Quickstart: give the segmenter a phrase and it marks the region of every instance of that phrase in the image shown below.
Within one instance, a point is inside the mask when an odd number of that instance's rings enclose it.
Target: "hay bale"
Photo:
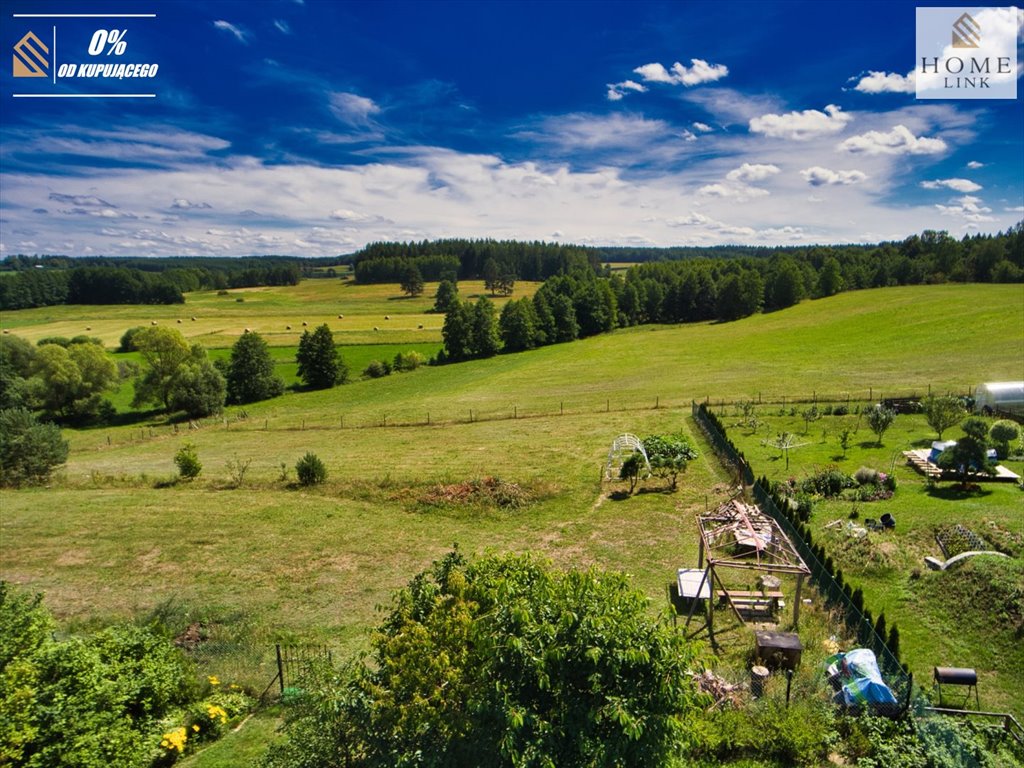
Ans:
[[[152,322],[151,320],[151,326],[155,326],[157,325],[157,321],[153,320]]]
[[[290,325],[286,325],[286,330],[291,330],[291,326]]]
[[[196,321],[196,317],[194,316],[192,316],[191,319],[192,322]]]
[[[180,318],[175,321],[179,324],[183,323],[182,322],[182,320]]]
[[[390,316],[389,315],[385,315],[385,320],[390,320]]]
[[[373,330],[374,332],[378,332],[379,330],[379,328],[375,326],[374,325]]]
[[[303,321],[302,324],[303,327],[305,327],[309,324],[305,321]]]

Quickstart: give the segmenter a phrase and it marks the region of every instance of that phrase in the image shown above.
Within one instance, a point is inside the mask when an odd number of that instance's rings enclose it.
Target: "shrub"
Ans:
[[[133,352],[136,350],[135,343],[135,337],[139,331],[145,331],[145,326],[135,326],[134,328],[130,328],[121,335],[121,342],[118,346],[118,352]]]
[[[844,489],[854,487],[856,481],[833,465],[807,478],[801,483],[801,489],[806,493],[818,495],[828,498],[839,496]]]
[[[180,477],[187,480],[191,480],[199,476],[202,470],[202,465],[199,459],[195,445],[189,442],[180,447],[174,457],[174,461],[178,469]]]
[[[388,363],[377,360],[372,360],[363,371],[363,375],[372,378],[380,378],[391,374],[391,368]]]
[[[989,431],[989,436],[995,449],[999,458],[1006,459],[1010,452],[1009,444],[1019,439],[1021,432],[1020,427],[1014,422],[1010,420],[999,420],[992,424]]]
[[[324,483],[328,474],[325,466],[321,460],[312,452],[307,452],[296,464],[296,473],[299,483],[304,486],[310,486]]]
[[[854,474],[854,478],[859,485],[879,485],[881,481],[880,478],[880,473],[876,470],[862,465]]]
[[[13,408],[0,411],[0,478],[4,485],[17,485],[44,482],[48,479],[55,467],[65,462],[68,454],[68,443],[61,437],[61,431],[56,425],[39,423],[31,412],[23,408]]]
[[[399,352],[395,355],[392,366],[394,371],[405,372],[414,370],[424,363],[424,356],[415,351],[409,351],[404,353]]]

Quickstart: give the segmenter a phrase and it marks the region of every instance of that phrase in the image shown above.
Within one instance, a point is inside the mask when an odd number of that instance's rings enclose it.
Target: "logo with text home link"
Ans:
[[[952,46],[955,48],[978,48],[981,43],[981,30],[979,25],[971,15],[965,12],[955,21],[952,27]]]
[[[48,73],[43,69],[48,70],[50,65],[48,60],[49,48],[30,30],[14,47],[13,64],[13,74],[14,78],[37,77],[47,77]]]

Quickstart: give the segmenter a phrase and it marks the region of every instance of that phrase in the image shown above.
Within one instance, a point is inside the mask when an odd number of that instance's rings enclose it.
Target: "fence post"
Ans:
[[[283,696],[285,687],[284,676],[284,668],[283,664],[280,644],[275,644],[276,652],[276,658],[278,670],[278,676],[280,692]]]

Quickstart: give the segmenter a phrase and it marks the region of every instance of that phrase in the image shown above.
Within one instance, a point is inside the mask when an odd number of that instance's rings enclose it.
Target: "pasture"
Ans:
[[[689,430],[689,400],[852,398],[854,402],[917,391],[963,392],[983,381],[1020,377],[1024,312],[1019,285],[941,285],[852,292],[731,323],[640,327],[527,352],[356,382],[322,392],[293,392],[203,421],[196,430],[147,413],[122,426],[64,431],[72,449],[67,465],[47,488],[2,491],[0,577],[46,593],[47,603],[71,630],[167,608],[264,643],[278,639],[328,642],[345,651],[360,648],[390,593],[457,542],[466,552],[533,550],[561,565],[596,565],[628,571],[659,608],[674,569],[696,562],[695,514],[727,497],[730,482],[703,444],[673,496],[651,491],[615,502],[598,480],[611,440],[622,431],[643,435]],[[336,280],[308,280],[296,287],[197,294],[178,307],[55,307],[4,314],[3,327],[32,340],[53,335],[98,335],[110,349],[133,324],[170,323],[209,348],[226,350],[246,326],[261,332],[275,349],[279,368],[289,365],[302,325],[329,322],[338,343],[387,359],[412,344],[438,344],[443,316],[430,313],[433,286],[417,299],[402,298],[394,286],[359,286]],[[527,502],[518,508],[430,503],[438,486],[456,486],[491,476],[519,486]],[[865,571],[866,597],[900,624],[906,650],[926,635],[913,629],[914,604]],[[316,453],[328,467],[328,483],[311,491],[294,488],[294,463],[308,450]],[[195,443],[204,471],[193,483],[174,483],[173,453],[187,440]],[[1011,488],[1000,490],[984,512],[1012,527],[1019,498]],[[872,461],[886,464],[904,437],[894,430]],[[750,456],[758,472],[777,467],[770,455]],[[461,283],[462,298],[484,291],[482,285]],[[517,283],[515,297],[530,294],[537,286]],[[906,498],[921,490],[907,477]],[[248,462],[240,486],[236,468]],[[913,516],[899,509],[913,531]]]

